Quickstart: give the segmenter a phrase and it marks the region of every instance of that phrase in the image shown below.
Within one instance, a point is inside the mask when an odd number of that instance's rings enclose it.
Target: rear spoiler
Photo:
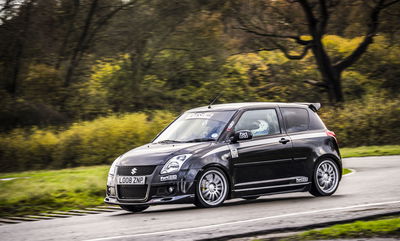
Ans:
[[[321,108],[321,104],[319,103],[295,103],[297,104],[306,105],[312,110],[315,112],[316,112]]]

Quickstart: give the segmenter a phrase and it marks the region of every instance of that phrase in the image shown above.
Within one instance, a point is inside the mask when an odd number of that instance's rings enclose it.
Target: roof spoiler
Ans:
[[[321,104],[319,103],[295,103],[297,104],[306,105],[312,110],[315,112],[316,112],[321,108]]]

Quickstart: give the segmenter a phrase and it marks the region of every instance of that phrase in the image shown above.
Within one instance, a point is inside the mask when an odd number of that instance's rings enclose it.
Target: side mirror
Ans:
[[[232,135],[230,139],[231,143],[235,143],[241,140],[248,140],[252,139],[253,135],[250,131],[246,130],[243,130],[235,132],[233,136]]]

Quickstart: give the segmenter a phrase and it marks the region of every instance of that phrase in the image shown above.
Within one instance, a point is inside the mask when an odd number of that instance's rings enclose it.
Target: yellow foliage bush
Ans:
[[[400,144],[400,99],[390,99],[381,95],[369,95],[363,99],[350,102],[341,107],[322,107],[320,115],[328,128],[336,133],[340,146],[352,147],[357,146],[380,145],[391,144],[389,145]]]
[[[128,114],[120,116],[112,116],[100,118],[93,121],[87,121],[74,124],[66,130],[57,132],[50,130],[40,130],[35,128],[27,132],[21,129],[17,129],[9,133],[0,135],[0,161],[1,171],[13,171],[31,169],[59,168],[86,165],[106,164],[110,163],[117,157],[123,153],[135,147],[149,142],[169,123],[173,120],[174,116],[171,112],[157,111],[151,115],[143,113]]]
[[[174,119],[174,114],[164,111],[156,111],[151,114],[141,113],[126,114],[118,116],[114,115],[97,119],[93,121],[87,121],[73,124],[68,129],[60,131],[33,129],[28,132],[21,129],[15,129],[9,133],[0,135],[0,162],[1,172],[36,169],[59,168],[87,165],[108,164],[121,154],[131,149],[149,142],[169,123]],[[362,100],[352,101],[340,107],[325,107],[321,109],[320,115],[329,129],[336,132],[340,146],[357,146],[395,144],[400,144],[400,99],[390,99],[381,95],[371,95]]]

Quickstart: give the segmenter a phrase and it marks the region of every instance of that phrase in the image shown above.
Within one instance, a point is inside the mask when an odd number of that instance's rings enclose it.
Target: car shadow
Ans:
[[[258,199],[252,200],[233,199],[216,208],[221,208],[242,205],[250,205],[259,204],[266,203],[264,204],[279,202],[289,202],[293,203],[298,202],[303,200],[318,199],[326,197],[314,197],[310,195],[303,195],[305,196],[300,196],[278,197],[270,197],[266,196]],[[140,213],[129,213],[131,212],[116,213],[109,216],[120,216],[129,215],[146,214],[162,213],[171,212],[179,212],[196,209],[201,209],[194,206],[186,206],[182,207],[181,205],[188,205],[186,204],[176,204],[176,207],[168,207],[164,209],[151,210],[147,210]],[[328,198],[339,198],[345,195],[335,195]],[[158,205],[161,206],[163,205]]]

